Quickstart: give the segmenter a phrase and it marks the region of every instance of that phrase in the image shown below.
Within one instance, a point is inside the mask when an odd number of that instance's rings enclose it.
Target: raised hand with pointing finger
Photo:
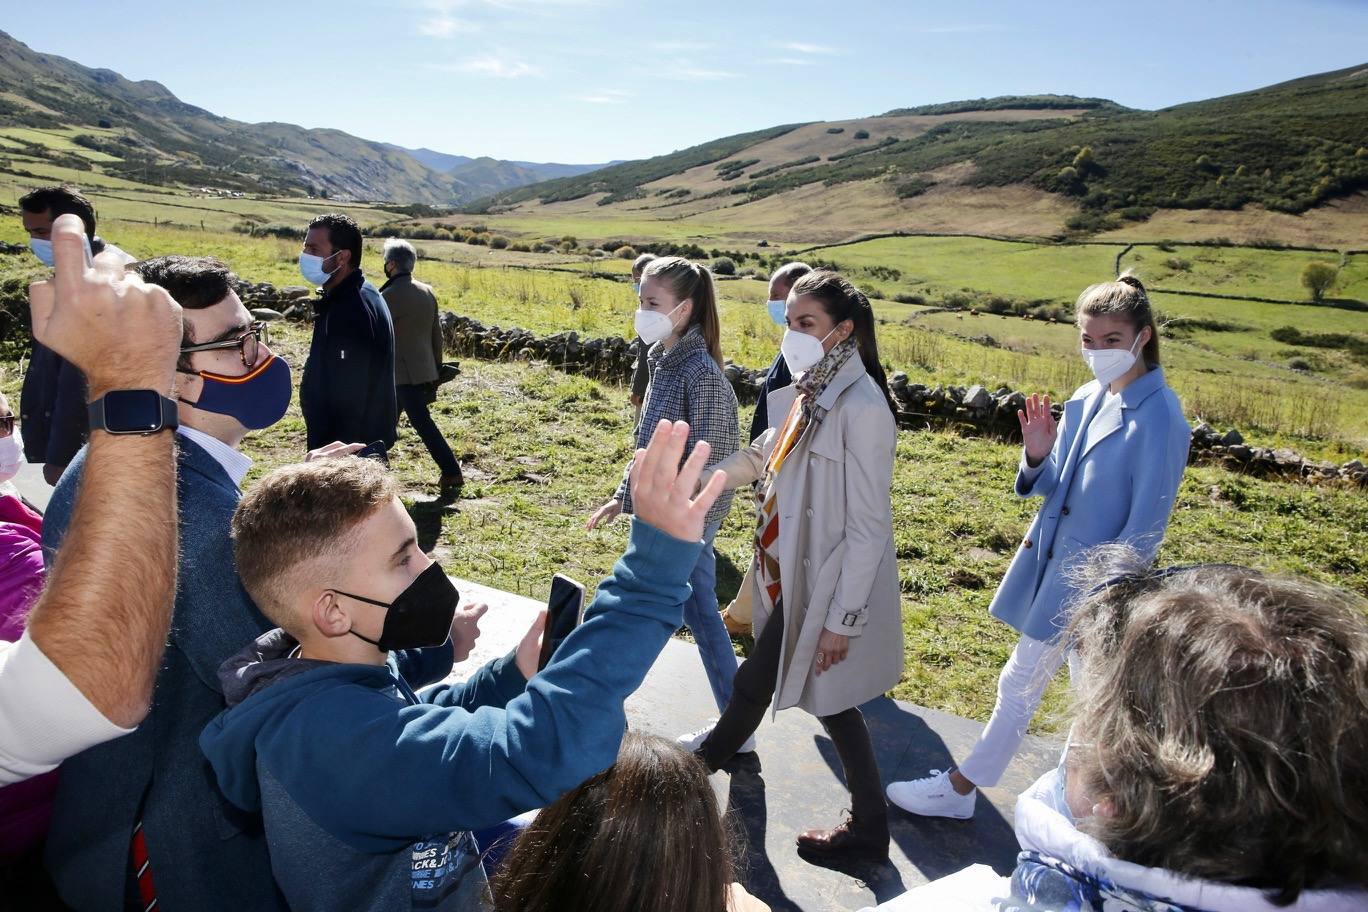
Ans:
[[[33,335],[37,340],[80,368],[86,376],[91,400],[112,389],[150,388],[164,395],[172,388],[182,335],[181,308],[163,288],[147,285],[133,275],[112,275],[87,263],[83,224],[75,214],[60,215],[52,227],[54,278],[30,285],[30,301]]]

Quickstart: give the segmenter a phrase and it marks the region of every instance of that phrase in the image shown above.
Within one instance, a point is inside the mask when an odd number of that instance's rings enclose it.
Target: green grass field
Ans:
[[[406,423],[392,461],[421,538],[450,572],[532,597],[544,597],[552,574],[561,571],[591,583],[606,574],[626,543],[625,521],[588,534],[582,525],[589,512],[609,495],[630,452],[631,412],[625,389],[539,366],[466,361],[461,376],[444,388],[433,413],[465,465],[467,485],[462,499],[445,507],[434,500],[437,470]],[[900,432],[893,490],[895,532],[906,639],[906,670],[894,696],[984,721],[990,713],[996,676],[1015,639],[1013,631],[988,617],[986,607],[1036,506],[1012,496],[1011,482],[1019,450],[1010,445],[943,432]],[[1368,593],[1368,501],[1361,493],[1245,478],[1214,468],[1196,468],[1185,478],[1161,562],[1233,561],[1302,574]],[[750,555],[753,515],[749,501],[739,497],[718,538],[720,599],[733,596]],[[303,455],[303,426],[296,403],[281,425],[250,435],[243,449],[255,460],[248,487],[266,471]],[[275,345],[298,369],[307,351],[307,330],[287,326]],[[1065,697],[1057,684],[1035,726],[1039,731],[1057,731]],[[11,371],[2,386],[11,397],[17,394],[17,379]],[[750,641],[737,639],[743,653]]]
[[[625,524],[585,534],[582,521],[609,493],[629,453],[630,413],[624,389],[541,367],[465,362],[463,375],[445,388],[435,414],[467,466],[467,493],[454,507],[433,502],[435,471],[416,436],[406,431],[393,461],[422,534],[450,571],[510,590],[541,597],[552,574],[560,570],[589,581],[605,575],[625,542]],[[987,617],[986,607],[1034,508],[1010,494],[1017,449],[1007,444],[946,433],[901,433],[893,487],[908,666],[896,696],[983,720],[991,709],[994,679],[1015,638],[1011,631]],[[1155,295],[1164,312],[1237,323],[1230,332],[1196,331],[1166,340],[1165,357],[1188,412],[1237,424],[1253,442],[1277,443],[1340,460],[1364,453],[1368,434],[1368,392],[1349,383],[1352,369],[1324,351],[1324,374],[1303,375],[1285,369],[1286,352],[1267,333],[1285,322],[1318,331],[1363,332],[1365,314],[1333,309]],[[1249,479],[1212,467],[1187,473],[1163,561],[1231,560],[1301,573],[1368,593],[1368,499],[1359,492]],[[493,324],[522,326],[540,334],[574,329],[584,335],[629,334],[634,303],[623,262],[560,254],[520,254],[449,242],[416,241],[424,256],[417,275],[436,287],[442,306]],[[925,307],[878,300],[883,360],[921,382],[978,382],[1066,394],[1086,379],[1073,327],[990,315],[928,314]],[[924,244],[916,270],[907,259],[864,257],[853,271],[889,264],[938,287],[1018,294],[1011,281],[1017,275],[1039,296],[1066,301],[1099,270],[1105,277],[1118,247],[1041,248],[1018,243],[991,257],[993,242]],[[117,200],[96,191],[103,235],[139,256],[184,252],[219,256],[248,280],[303,285],[296,268],[297,242],[151,223],[176,212],[143,187],[136,219],[114,216]],[[771,359],[781,336],[763,310],[765,283],[745,278],[719,282],[725,353],[739,363],[759,367]],[[1277,288],[1287,271],[1273,252],[1221,247],[1201,263],[1178,248],[1210,290]],[[752,518],[742,497],[719,535],[721,596],[731,597],[748,560]],[[303,454],[303,425],[295,406],[282,424],[245,445],[257,463],[251,478]],[[40,274],[30,255],[0,255],[0,282]],[[299,368],[306,352],[306,330],[285,326],[278,346]],[[0,219],[0,241],[25,242],[16,217]],[[0,385],[12,397],[18,393],[19,365],[10,364]],[[367,240],[366,265],[376,274],[380,241]],[[1054,689],[1046,706],[1062,709],[1062,689]],[[293,220],[332,205],[315,200]],[[852,248],[832,248],[828,256],[839,261]],[[1055,716],[1046,713],[1038,727],[1051,731]]]

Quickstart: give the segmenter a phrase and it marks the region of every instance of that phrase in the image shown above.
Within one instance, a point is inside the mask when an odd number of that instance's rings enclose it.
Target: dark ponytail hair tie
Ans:
[[[1118,278],[1117,281],[1139,290],[1142,294],[1146,294],[1146,290],[1140,279],[1132,275],[1123,275]]]

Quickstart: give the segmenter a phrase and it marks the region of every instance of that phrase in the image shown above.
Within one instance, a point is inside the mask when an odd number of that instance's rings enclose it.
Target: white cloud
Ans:
[[[460,34],[482,30],[482,24],[473,20],[477,17],[493,20],[506,20],[511,16],[521,16],[596,5],[600,0],[419,0],[418,4],[427,14],[418,24],[419,33],[428,37],[448,39]]]
[[[460,61],[427,65],[428,69],[444,72],[454,72],[508,79],[541,75],[542,71],[539,67],[520,60],[489,55],[483,55]]]
[[[735,78],[739,75],[730,71],[684,66],[680,66],[666,69],[661,75],[665,77],[682,81],[698,82],[717,81]]]
[[[1010,31],[1007,27],[999,25],[956,25],[915,29],[918,34],[965,34]]]
[[[836,48],[815,44],[800,42],[789,42],[781,45],[782,49],[802,54],[832,55],[838,52]]]
[[[442,13],[438,13],[431,18],[419,23],[419,32],[425,36],[437,38],[451,38],[460,33],[477,32],[479,27],[473,23]]]
[[[817,62],[809,58],[785,57],[765,58],[762,63],[771,65],[794,66],[811,66]]]
[[[711,43],[683,41],[653,41],[648,43],[648,48],[665,53],[680,53],[699,52],[713,49],[717,46]]]
[[[620,90],[604,90],[599,92],[567,96],[570,100],[584,103],[605,105],[622,104],[634,96],[630,93]]]

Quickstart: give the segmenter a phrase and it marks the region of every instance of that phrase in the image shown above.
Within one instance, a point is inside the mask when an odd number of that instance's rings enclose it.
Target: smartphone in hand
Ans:
[[[356,457],[373,459],[388,467],[387,446],[383,441],[378,440],[371,443],[354,453]]]
[[[552,580],[551,591],[548,601],[548,614],[545,630],[542,636],[542,643],[538,666],[539,670],[546,667],[559,644],[574,630],[583,619],[585,590],[583,585],[562,574],[556,574]]]

